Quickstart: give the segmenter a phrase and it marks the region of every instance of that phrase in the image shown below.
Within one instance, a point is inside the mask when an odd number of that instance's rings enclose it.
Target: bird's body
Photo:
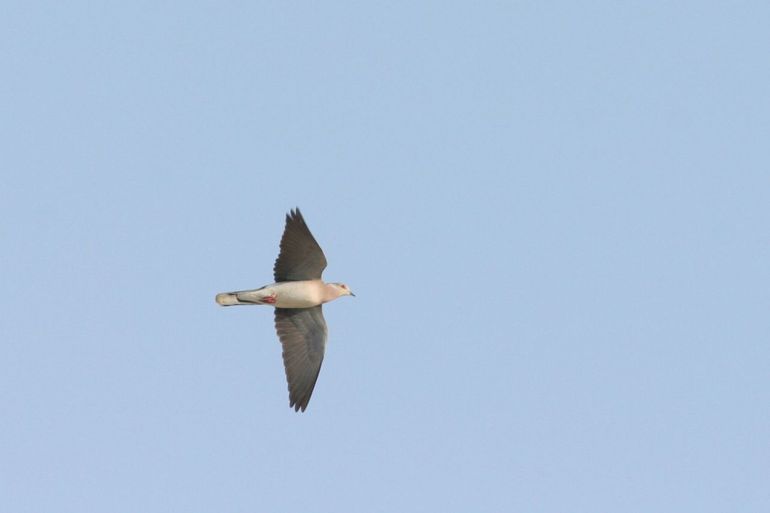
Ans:
[[[238,304],[250,304],[269,305],[279,308],[307,308],[320,305],[338,297],[336,288],[331,284],[327,284],[320,280],[305,280],[301,281],[282,282],[266,285],[258,289],[218,294],[216,300],[220,305],[227,306]]]
[[[290,396],[290,407],[304,411],[309,401],[323,360],[327,335],[326,323],[323,317],[321,305],[344,295],[354,295],[345,284],[337,283],[325,283],[320,279],[326,264],[325,256],[310,232],[299,210],[295,209],[286,216],[286,226],[280,244],[280,253],[274,265],[275,283],[256,289],[216,294],[216,302],[223,306],[256,304],[275,306],[275,323],[277,332],[283,346],[283,356]]]

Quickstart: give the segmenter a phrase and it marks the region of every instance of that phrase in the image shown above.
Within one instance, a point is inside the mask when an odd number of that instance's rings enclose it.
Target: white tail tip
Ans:
[[[220,305],[225,306],[229,306],[238,304],[239,302],[235,294],[229,293],[221,293],[216,295],[216,302]]]

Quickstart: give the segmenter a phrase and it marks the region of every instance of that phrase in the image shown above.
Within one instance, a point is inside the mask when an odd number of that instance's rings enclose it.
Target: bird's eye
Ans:
[[[341,286],[343,289],[347,289],[347,286],[345,284],[341,284]]]

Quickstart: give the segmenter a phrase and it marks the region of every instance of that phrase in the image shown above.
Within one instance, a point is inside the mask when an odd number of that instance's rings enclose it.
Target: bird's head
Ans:
[[[355,294],[350,290],[346,284],[340,283],[335,282],[330,284],[334,287],[339,297],[344,296],[355,296]]]

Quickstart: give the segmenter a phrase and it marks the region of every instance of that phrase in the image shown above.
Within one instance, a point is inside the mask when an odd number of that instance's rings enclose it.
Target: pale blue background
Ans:
[[[766,512],[770,510],[770,6],[766,2],[278,2],[10,2],[1,7],[0,200],[0,509],[4,512],[510,512]],[[280,354],[269,308],[219,308],[212,299],[217,292],[269,283],[286,210],[299,205],[331,262],[325,277],[346,282],[359,294],[325,307],[330,335],[326,361],[307,413],[290,411]]]

